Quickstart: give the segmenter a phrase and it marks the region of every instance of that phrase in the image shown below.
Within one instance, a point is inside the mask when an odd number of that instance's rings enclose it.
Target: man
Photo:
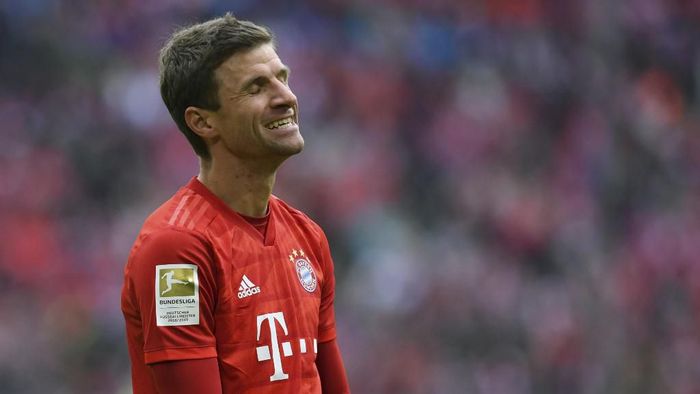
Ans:
[[[333,264],[325,235],[318,225],[271,194],[277,169],[290,156],[302,151],[304,142],[298,128],[298,103],[288,84],[289,71],[276,54],[273,37],[267,29],[228,15],[177,31],[162,49],[160,59],[161,93],[166,106],[199,157],[200,173],[149,217],[136,240],[127,263],[122,298],[135,393],[342,393],[350,392],[336,339],[333,305],[334,295]]]

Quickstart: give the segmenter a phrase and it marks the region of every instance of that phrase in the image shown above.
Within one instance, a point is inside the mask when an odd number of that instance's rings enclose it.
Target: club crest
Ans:
[[[301,285],[306,291],[311,293],[315,291],[317,287],[317,279],[312,266],[302,250],[296,250],[295,248],[289,256],[290,261],[294,264],[297,275]]]

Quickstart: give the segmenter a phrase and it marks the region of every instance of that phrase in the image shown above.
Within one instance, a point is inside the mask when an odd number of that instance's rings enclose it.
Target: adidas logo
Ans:
[[[238,298],[240,299],[251,296],[257,294],[261,292],[260,287],[255,285],[246,275],[243,275],[239,289]]]

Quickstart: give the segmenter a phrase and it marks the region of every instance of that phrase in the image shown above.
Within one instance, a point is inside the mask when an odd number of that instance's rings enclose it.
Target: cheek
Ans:
[[[262,133],[266,130],[262,125],[262,119],[263,107],[261,103],[251,100],[244,103],[238,103],[227,108],[227,115],[224,119],[225,124],[224,126],[227,133],[227,139],[234,141],[244,139],[248,139],[253,135]]]

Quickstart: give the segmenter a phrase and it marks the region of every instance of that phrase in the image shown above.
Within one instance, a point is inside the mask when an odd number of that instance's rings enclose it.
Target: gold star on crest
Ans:
[[[300,249],[292,249],[291,253],[289,255],[289,261],[293,263],[298,259],[296,258],[302,258],[306,259],[304,251]]]

